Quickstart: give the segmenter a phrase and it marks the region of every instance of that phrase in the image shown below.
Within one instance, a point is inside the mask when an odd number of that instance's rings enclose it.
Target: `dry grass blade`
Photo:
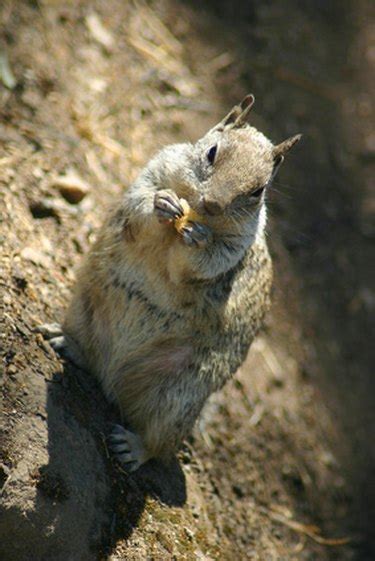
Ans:
[[[107,459],[110,459],[110,456],[105,436],[103,433],[100,433],[100,435],[103,445]]]
[[[159,43],[164,45],[169,52],[175,56],[182,56],[183,48],[181,44],[173,34],[168,29],[161,20],[148,6],[144,5],[145,6],[139,7],[138,14],[141,19],[145,22],[145,27],[148,27],[153,33],[154,37],[158,39]]]
[[[122,144],[107,135],[99,130],[101,126],[100,121],[94,120],[93,113],[81,114],[76,107],[72,106],[72,116],[77,130],[81,137],[86,139],[95,144],[107,150],[117,157],[124,155],[125,150]]]
[[[317,95],[323,98],[336,103],[338,101],[342,98],[342,93],[339,88],[334,89],[327,85],[321,84],[317,84],[317,82],[310,79],[305,76],[300,75],[284,67],[278,67],[275,71],[275,76],[279,79],[295,86],[315,95]]]
[[[339,546],[347,544],[351,541],[349,537],[339,538],[326,538],[322,536],[320,528],[314,525],[310,525],[301,523],[281,514],[280,512],[262,507],[261,510],[273,520],[286,526],[296,532],[307,536],[321,545],[330,546]]]
[[[106,29],[98,15],[95,13],[91,13],[86,17],[85,21],[88,29],[94,39],[103,46],[106,50],[110,51],[113,47],[115,42],[114,38],[110,32]]]
[[[217,56],[213,59],[210,62],[210,68],[212,72],[217,72],[225,69],[231,65],[235,62],[235,59],[233,55],[228,52],[224,52]]]
[[[151,59],[155,63],[166,68],[168,71],[175,72],[179,67],[178,63],[168,56],[164,49],[160,45],[156,45],[143,39],[144,38],[132,36],[128,38],[131,45],[143,55],[147,58]]]
[[[189,97],[196,94],[197,90],[188,67],[184,63],[182,59],[183,48],[178,40],[166,27],[156,14],[148,7],[141,5],[134,16],[131,20],[127,37],[129,44],[148,61],[147,62],[165,73],[164,77],[180,95]]]
[[[0,52],[0,80],[6,88],[10,89],[14,89],[17,83],[16,79],[14,76],[10,66],[8,58],[5,52]]]
[[[106,173],[95,153],[93,150],[88,150],[85,154],[86,159],[88,167],[91,171],[97,178],[100,182],[104,183],[109,181]]]
[[[265,412],[265,408],[263,404],[262,403],[258,403],[255,407],[252,415],[249,420],[249,424],[254,427],[258,425],[262,419],[263,416]]]
[[[170,73],[168,80],[179,93],[179,94],[188,96],[196,94],[196,87],[194,86],[190,76],[189,70],[176,59],[171,56],[162,45],[158,45],[139,36],[133,36],[129,35],[128,40],[131,46],[134,48],[151,63],[158,68],[161,68]]]

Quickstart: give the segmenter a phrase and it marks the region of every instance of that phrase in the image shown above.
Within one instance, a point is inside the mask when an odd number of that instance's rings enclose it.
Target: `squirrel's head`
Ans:
[[[199,190],[201,194],[201,211],[211,216],[225,215],[228,219],[232,215],[238,218],[251,214],[263,201],[266,188],[270,185],[284,159],[285,154],[300,140],[301,135],[294,136],[275,146],[261,133],[247,123],[248,116],[254,102],[254,96],[248,95],[229,112],[227,116],[194,145],[195,159],[197,163],[196,172],[200,182]]]
[[[146,170],[146,174],[149,180],[160,189],[171,189],[180,197],[186,199],[192,208],[213,226],[219,226],[222,222],[247,220],[251,216],[257,215],[264,202],[265,192],[275,176],[286,154],[301,137],[301,134],[291,137],[275,146],[263,134],[248,124],[247,119],[254,102],[254,95],[247,95],[240,104],[233,107],[226,117],[194,144],[178,144],[166,147],[152,160]]]

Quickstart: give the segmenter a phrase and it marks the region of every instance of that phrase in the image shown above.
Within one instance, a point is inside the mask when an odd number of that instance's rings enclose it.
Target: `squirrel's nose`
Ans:
[[[203,204],[204,208],[209,215],[217,215],[221,213],[222,212],[222,208],[221,206],[218,202],[205,199],[204,198]]]

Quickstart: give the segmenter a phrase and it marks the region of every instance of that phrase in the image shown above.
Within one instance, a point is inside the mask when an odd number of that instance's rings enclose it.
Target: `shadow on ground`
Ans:
[[[184,505],[186,500],[186,486],[184,474],[176,457],[167,467],[156,461],[150,461],[134,474],[128,474],[111,458],[105,441],[113,423],[119,422],[119,413],[108,404],[99,386],[91,375],[67,363],[63,377],[59,374],[49,387],[47,406],[48,418],[48,441],[49,463],[43,467],[37,484],[41,494],[58,501],[73,500],[77,505],[70,504],[66,510],[60,505],[59,522],[54,531],[59,540],[78,534],[75,528],[76,520],[71,519],[72,512],[77,512],[78,520],[80,507],[88,525],[85,534],[91,538],[90,548],[95,554],[99,551],[108,557],[118,541],[127,540],[138,525],[146,504],[147,497],[151,497],[170,507]],[[93,471],[91,466],[96,466],[97,470]],[[60,491],[59,481],[63,487]]]
[[[147,463],[135,474],[129,475],[110,458],[105,442],[112,423],[118,421],[117,413],[108,405],[99,387],[91,376],[67,363],[63,372],[56,373],[48,382],[46,412],[42,419],[31,419],[25,433],[30,440],[24,453],[24,459],[13,473],[9,485],[20,489],[19,496],[23,509],[17,502],[6,510],[1,529],[2,536],[1,551],[8,561],[51,559],[108,559],[118,543],[128,539],[138,526],[148,498],[156,499],[168,507],[182,507],[186,500],[186,490],[185,477],[176,458],[169,466],[163,466],[156,461]],[[47,461],[43,462],[32,438],[33,433],[42,434],[41,427],[45,421],[48,434]],[[30,485],[30,477],[35,491],[27,501],[25,491]],[[38,466],[30,473],[30,467],[34,463]]]

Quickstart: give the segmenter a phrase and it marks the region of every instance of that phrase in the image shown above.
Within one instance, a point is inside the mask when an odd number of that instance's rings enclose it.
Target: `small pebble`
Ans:
[[[50,260],[46,254],[40,251],[31,247],[25,247],[21,252],[21,257],[25,260],[30,261],[36,265],[39,265],[46,268],[50,267]]]
[[[65,175],[61,175],[54,179],[53,184],[59,191],[62,196],[71,204],[75,205],[81,202],[86,196],[90,192],[91,188],[89,184],[85,181],[74,171],[70,171]]]

